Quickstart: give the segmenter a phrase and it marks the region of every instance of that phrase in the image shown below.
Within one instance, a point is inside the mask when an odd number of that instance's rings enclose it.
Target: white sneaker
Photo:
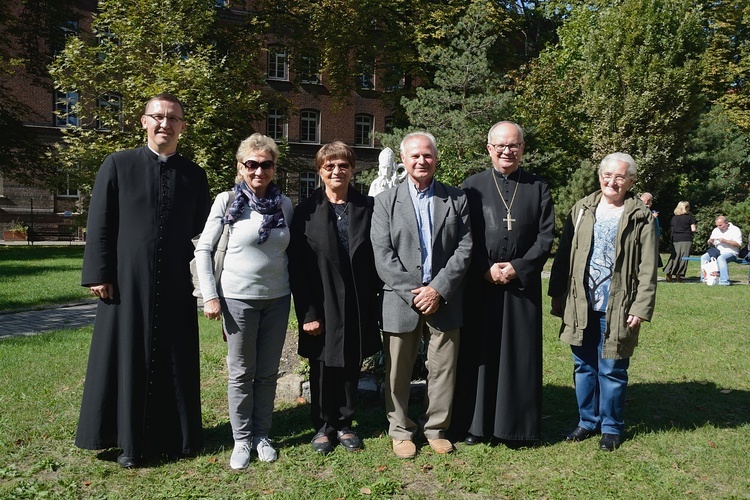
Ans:
[[[235,442],[234,449],[230,459],[230,467],[235,470],[244,469],[248,467],[250,460],[251,446],[251,442]]]
[[[263,462],[273,462],[277,460],[278,456],[277,452],[271,444],[267,437],[253,437],[253,449],[257,452],[259,460]]]

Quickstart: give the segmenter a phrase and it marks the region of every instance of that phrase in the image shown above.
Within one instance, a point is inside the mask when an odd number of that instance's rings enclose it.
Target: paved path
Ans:
[[[72,304],[53,308],[33,310],[9,313],[0,313],[0,340],[14,336],[19,336],[31,335],[48,331],[69,328],[77,328],[92,325],[94,321],[97,301]]]

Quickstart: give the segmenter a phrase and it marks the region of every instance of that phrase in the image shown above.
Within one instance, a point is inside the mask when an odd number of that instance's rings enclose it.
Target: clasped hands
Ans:
[[[510,262],[497,262],[491,266],[484,276],[486,280],[497,285],[501,284],[505,285],[514,279],[518,278],[516,271]]]
[[[435,313],[438,309],[440,305],[441,296],[435,289],[429,286],[421,286],[423,287],[416,288],[410,291],[416,296],[413,299],[413,303],[420,312],[421,314],[426,315]]]

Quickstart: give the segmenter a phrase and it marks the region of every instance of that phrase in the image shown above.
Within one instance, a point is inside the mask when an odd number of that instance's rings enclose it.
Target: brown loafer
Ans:
[[[454,448],[452,444],[449,440],[442,438],[436,439],[427,439],[430,446],[436,453],[441,454],[445,454],[453,452]]]
[[[416,447],[411,440],[399,440],[393,439],[393,449],[394,453],[398,458],[407,459],[413,459],[416,455]]]

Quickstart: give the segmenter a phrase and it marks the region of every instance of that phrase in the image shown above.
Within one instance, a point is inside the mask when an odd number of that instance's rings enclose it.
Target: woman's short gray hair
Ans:
[[[604,157],[601,162],[598,169],[598,175],[601,175],[603,168],[614,162],[621,162],[627,164],[627,176],[634,181],[637,177],[637,165],[632,156],[626,153],[616,152],[617,153],[612,153]]]

